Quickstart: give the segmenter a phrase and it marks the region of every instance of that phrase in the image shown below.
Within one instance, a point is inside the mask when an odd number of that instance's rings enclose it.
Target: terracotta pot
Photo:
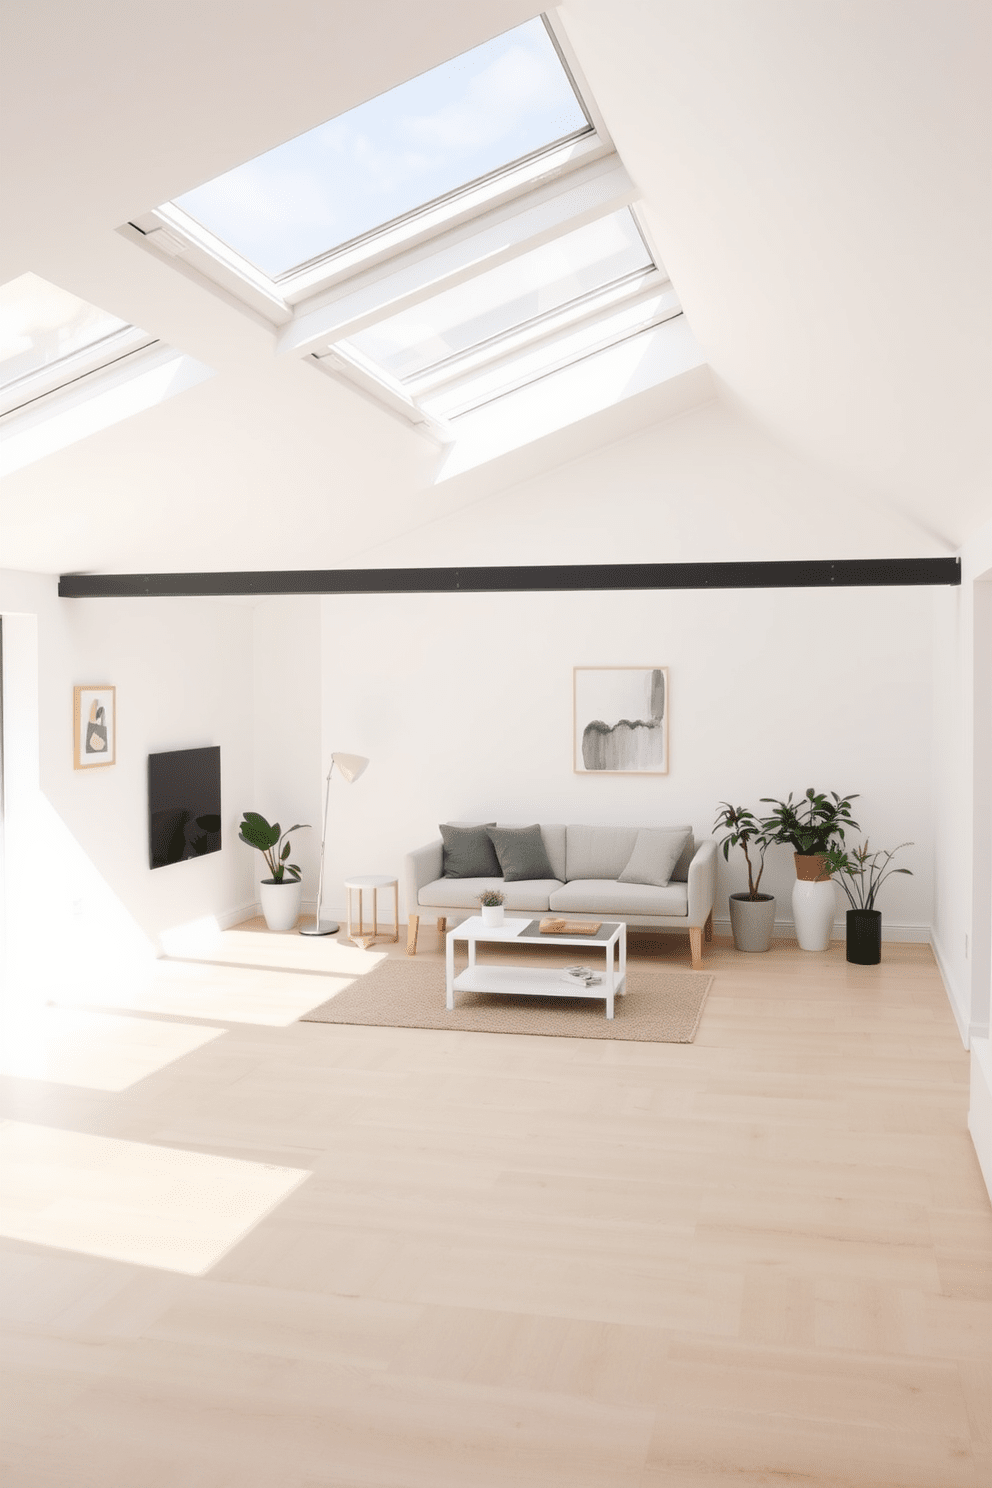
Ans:
[[[797,879],[803,882],[821,882],[826,880],[831,876],[823,870],[827,855],[822,853],[804,854],[795,853],[794,857]]]

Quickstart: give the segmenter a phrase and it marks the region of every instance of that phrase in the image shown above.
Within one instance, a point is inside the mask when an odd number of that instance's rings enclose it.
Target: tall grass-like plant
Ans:
[[[270,825],[264,817],[255,812],[244,812],[239,834],[240,840],[263,853],[272,881],[280,883],[286,880],[298,881],[302,875],[298,865],[287,861],[291,852],[289,833],[308,828],[309,824],[296,824],[282,832],[279,823]]]
[[[909,868],[897,868],[890,865],[896,853],[905,847],[912,846],[911,842],[902,843],[894,849],[871,851],[868,838],[850,854],[840,848],[834,847],[827,852],[825,867],[830,874],[837,876],[836,880],[844,891],[853,910],[873,911],[878,893],[884,882],[894,874],[913,875]]]
[[[740,846],[744,853],[748,874],[748,899],[755,900],[766,898],[758,892],[764,868],[765,853],[775,838],[765,823],[757,819],[746,807],[736,806],[722,801],[713,826],[713,832],[724,831],[725,835],[719,841],[725,860],[729,861],[729,848]],[[755,863],[751,857],[751,852],[755,853]]]

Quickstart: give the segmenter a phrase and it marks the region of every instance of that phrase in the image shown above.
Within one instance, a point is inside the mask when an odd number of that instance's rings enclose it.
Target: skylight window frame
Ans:
[[[555,18],[543,12],[540,17],[578,105],[587,121],[587,128],[555,141],[376,228],[276,276],[271,277],[171,200],[129,221],[117,231],[168,261],[189,277],[203,279],[270,324],[282,327],[321,292],[409,249],[428,243],[442,233],[525,196],[542,185],[615,153],[614,145],[569,43]]]
[[[539,14],[380,93],[178,195],[167,204],[174,214],[181,213],[190,235],[207,233],[280,291],[300,280],[323,279],[330,266],[384,240],[416,238],[423,224],[436,231],[439,212],[445,221],[502,181],[527,180],[531,166],[540,167],[588,136],[605,138],[601,118],[594,117],[564,46],[546,14]],[[303,224],[286,198],[285,233],[279,245],[265,243],[252,228],[252,211],[227,214],[222,205],[229,192],[263,190],[266,174],[293,180],[296,170],[303,170],[318,202],[343,181],[319,166],[309,153],[316,148],[318,161],[327,130],[370,130],[369,148],[384,150],[387,163],[395,168],[404,164],[399,137],[380,140],[376,121],[383,107],[405,109],[412,97],[419,97],[427,121],[439,121],[448,107],[461,107],[469,94],[450,95],[448,78],[461,72],[473,86],[478,57],[509,41],[531,52],[535,29],[544,36],[540,65],[552,58],[558,63],[553,80],[548,76],[548,96],[561,101],[568,97],[567,115],[553,112],[544,118],[538,134],[528,130],[529,138],[510,138],[496,145],[496,153],[476,150],[441,174],[455,183],[445,188],[442,180],[418,182],[416,174],[398,200],[370,200],[352,223],[346,211],[336,230],[352,231],[323,245],[298,233]],[[527,115],[503,108],[502,117],[512,122]],[[307,254],[283,268],[275,266],[302,250]],[[393,207],[393,214],[377,221],[368,219]],[[437,194],[414,199],[433,185]],[[462,173],[474,165],[477,173],[462,180]],[[521,154],[511,154],[530,142],[535,146]],[[334,233],[333,223],[325,223],[325,232]],[[486,155],[495,162],[487,168]]]
[[[666,275],[653,263],[596,289],[591,290],[562,305],[546,311],[470,347],[440,360],[407,379],[401,379],[402,384],[416,400],[489,365],[495,366],[579,326],[584,322],[597,320],[623,306],[631,305],[664,292],[671,285]]]
[[[0,387],[0,419],[7,419],[40,401],[66,392],[82,381],[143,353],[160,344],[157,338],[132,325],[126,325],[71,353],[23,375]]]
[[[406,387],[412,390],[431,380],[434,374],[463,362],[492,359],[500,355],[499,346],[519,339],[523,346],[547,335],[546,325],[567,326],[590,315],[599,314],[598,303],[607,296],[625,298],[647,292],[637,286],[647,277],[659,276],[661,283],[668,283],[667,277],[658,267],[655,255],[645,236],[643,227],[629,204],[625,210],[649,262],[617,277],[506,327],[458,351],[451,352],[405,377],[396,372],[391,373]],[[426,309],[437,295],[444,295],[450,285],[444,285],[416,301],[418,310]],[[546,241],[552,244],[591,224],[567,223],[566,230]],[[391,309],[369,321],[369,327],[405,312]],[[331,340],[341,344],[365,328],[353,327],[346,333],[340,333]],[[624,209],[592,219],[599,221],[623,215]],[[514,257],[523,258],[534,249],[529,245]],[[462,283],[473,283],[474,279],[485,277],[486,269]],[[505,260],[491,268],[498,269]]]
[[[452,441],[457,437],[457,420],[527,387],[534,386],[559,372],[646,333],[682,315],[683,311],[674,290],[670,285],[667,293],[662,285],[643,295],[644,300],[659,294],[668,302],[647,320],[618,335],[606,334],[589,344],[561,354],[536,373],[522,373],[519,378],[509,380],[497,390],[480,397],[469,395],[463,402],[441,408],[431,406],[430,401],[443,387],[418,396],[417,405],[425,414],[446,424],[451,430]],[[602,313],[575,322],[565,330],[564,334],[582,330],[584,322],[591,331],[608,319],[608,314]],[[498,358],[478,368],[478,375],[497,370],[502,365],[510,366],[522,354],[518,351],[503,358]],[[635,306],[642,296],[611,306],[612,313]],[[449,385],[453,393],[470,383],[470,377],[453,379]],[[561,329],[542,339],[549,347],[561,340],[563,333]],[[524,351],[538,350],[543,342],[535,339]]]
[[[274,331],[276,356],[296,355],[442,444],[454,441],[459,418],[681,315],[681,306],[635,203],[638,193],[625,170],[567,38],[554,17],[541,17],[587,125],[271,278],[172,201],[119,230]],[[404,381],[348,343],[348,337],[459,283],[470,283],[490,269],[622,207],[630,210],[652,264],[444,359]],[[480,399],[447,402],[443,413],[425,404],[515,360],[580,331],[660,293],[666,297],[656,316],[613,337],[590,338],[581,351],[571,347],[561,357]]]

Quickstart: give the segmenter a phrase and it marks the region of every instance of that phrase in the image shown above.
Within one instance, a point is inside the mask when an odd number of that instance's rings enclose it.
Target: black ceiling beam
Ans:
[[[63,575],[58,582],[60,598],[120,598],[360,594],[477,593],[654,590],[874,587],[961,584],[961,563],[957,557],[856,560],[511,566],[491,567],[303,570],[247,572]]]

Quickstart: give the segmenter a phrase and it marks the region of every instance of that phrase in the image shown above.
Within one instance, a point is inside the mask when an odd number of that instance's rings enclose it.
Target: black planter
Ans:
[[[882,917],[881,912],[873,910],[847,910],[846,919],[846,958],[848,962],[861,965],[874,965],[881,962],[881,935]]]

